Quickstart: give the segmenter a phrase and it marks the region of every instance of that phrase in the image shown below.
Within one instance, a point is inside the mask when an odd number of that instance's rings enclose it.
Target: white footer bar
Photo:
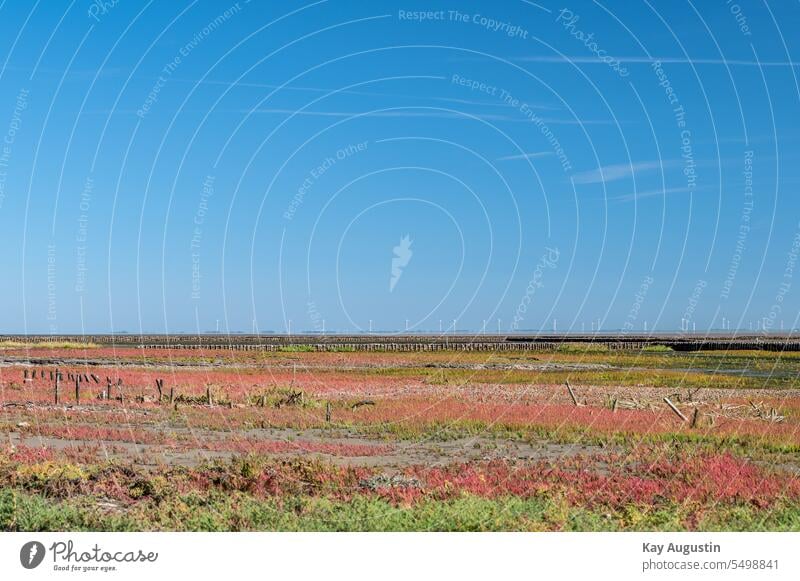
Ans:
[[[800,579],[800,533],[0,533],[0,578],[7,579],[179,579],[191,575],[228,580],[248,578],[337,580],[490,579],[607,578],[618,580],[635,579]]]

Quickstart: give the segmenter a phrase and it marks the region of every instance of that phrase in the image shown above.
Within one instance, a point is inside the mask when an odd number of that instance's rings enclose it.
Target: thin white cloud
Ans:
[[[262,114],[332,117],[346,118],[361,115],[368,117],[403,118],[435,118],[469,120],[475,118],[489,122],[532,123],[529,119],[516,115],[493,113],[446,110],[429,107],[414,107],[402,108],[386,111],[325,111],[305,109],[301,110],[288,108],[262,108],[249,109],[215,109],[211,112],[217,114],[237,114],[241,115]],[[552,125],[581,125],[585,126],[602,125],[614,125],[614,121],[609,120],[540,118],[543,122]],[[90,109],[82,111],[83,115],[127,115],[138,114],[138,110],[126,109]],[[184,109],[182,113],[206,113],[206,110],[190,109]]]
[[[682,64],[732,66],[792,67],[799,67],[800,63],[792,61],[763,61],[735,59],[664,57],[630,56],[623,56],[614,58],[621,63],[628,64],[650,64],[657,62],[664,64]],[[588,56],[569,56],[535,55],[516,58],[517,62],[532,62],[558,64],[574,63],[581,64],[608,64],[599,58]]]
[[[364,116],[375,117],[437,118],[460,119],[465,120],[475,117],[487,121],[522,123],[529,123],[529,120],[518,116],[489,113],[463,113],[430,109],[398,109],[400,110],[363,112]],[[338,117],[351,117],[363,114],[360,112],[301,110],[295,110],[283,108],[258,108],[251,110],[240,110],[235,112],[244,113],[276,114],[287,115]],[[544,122],[553,125],[604,125],[613,124],[613,121],[546,118],[541,118]]]
[[[683,186],[685,187],[679,187],[653,190],[641,191],[619,196],[612,197],[611,200],[619,202],[628,202],[645,198],[666,196],[665,195],[677,193],[688,193],[693,191],[697,191],[701,188],[690,188]]]
[[[526,160],[538,158],[553,155],[553,153],[549,151],[543,151],[541,152],[525,153],[513,155],[505,156],[497,158],[498,161],[513,160]]]
[[[341,117],[353,117],[359,115],[371,117],[398,117],[447,118],[466,119],[471,117],[448,111],[426,110],[401,110],[357,112],[305,110],[297,110],[281,108],[260,108],[251,110],[242,110],[241,113],[251,113],[308,116]],[[471,116],[492,121],[517,121],[513,117],[495,114],[473,114]]]
[[[348,89],[342,90],[332,88],[292,85],[279,85],[264,83],[239,81],[235,83],[230,81],[207,79],[201,80],[182,78],[175,78],[174,81],[190,84],[216,85],[241,88],[278,89],[287,92],[308,92],[328,94],[333,96],[342,94],[374,97],[378,96],[393,98],[401,98],[419,100],[428,100],[468,105],[505,108],[513,107],[507,103],[496,101],[467,99],[420,94],[414,94],[378,91],[368,91]],[[558,107],[541,103],[527,103],[528,108],[539,110],[558,110]],[[440,80],[445,80],[449,77],[434,76],[427,79]]]
[[[572,178],[572,181],[577,184],[588,184],[605,183],[630,178],[636,173],[655,170],[668,167],[675,163],[668,160],[659,160],[657,161],[649,161],[635,162],[624,164],[616,164],[599,167],[595,169],[575,174]]]

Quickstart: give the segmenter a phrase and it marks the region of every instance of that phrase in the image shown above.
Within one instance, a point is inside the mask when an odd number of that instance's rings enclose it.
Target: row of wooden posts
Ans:
[[[97,384],[101,383],[95,374],[76,374],[68,373],[68,379],[74,382],[76,404],[80,404],[80,387],[82,382],[88,382],[90,378]],[[54,381],[54,398],[55,404],[60,404],[60,383],[63,379],[63,373],[57,369],[49,372],[50,379]],[[678,417],[685,422],[690,421],[667,396],[662,399]],[[101,392],[100,399],[112,400],[112,378],[106,377],[107,383],[105,392]],[[164,379],[156,378],[156,386],[159,404],[164,401]],[[580,406],[578,399],[568,380],[566,386],[573,405]],[[696,427],[699,417],[699,410],[695,407],[690,424],[692,428]],[[206,387],[206,399],[209,406],[214,404],[213,396],[210,386]],[[36,378],[36,370],[31,371],[30,378],[27,368],[23,375],[23,380],[28,381]],[[330,402],[326,402],[326,421],[330,422],[332,414]],[[170,405],[175,403],[174,387],[170,387],[168,398]],[[122,382],[120,378],[117,383],[119,390],[118,399],[122,400]],[[263,395],[258,404],[264,407],[266,399]],[[616,398],[612,404],[612,411],[616,411],[617,405]],[[40,377],[45,378],[45,371],[40,371]]]
[[[75,397],[76,404],[80,404],[80,391],[81,383],[85,381],[88,383],[90,378],[98,385],[101,380],[94,374],[76,374],[68,373],[68,380],[74,381]],[[662,399],[678,417],[685,422],[690,422],[690,427],[696,427],[699,419],[699,410],[695,407],[690,421],[667,396]],[[63,379],[63,373],[57,369],[49,371],[49,378],[54,381],[54,398],[55,404],[60,404],[60,384]],[[157,377],[155,381],[158,394],[158,403],[164,402],[164,380]],[[108,376],[106,390],[100,394],[100,399],[112,400],[112,380]],[[568,380],[566,386],[573,405],[580,406],[578,399]],[[29,374],[27,368],[23,373],[23,381],[29,381],[36,378],[36,369]],[[206,399],[209,406],[214,404],[213,396],[210,386],[206,387]],[[332,411],[330,402],[326,402],[326,421],[330,422],[332,418]],[[168,401],[170,405],[175,403],[174,387],[170,387]],[[122,400],[122,380],[118,379],[117,385],[119,393],[118,399]],[[611,411],[617,411],[617,400],[613,399]],[[260,406],[264,407],[266,399],[263,395],[259,401]],[[45,378],[45,370],[40,372],[40,378]]]
[[[93,380],[95,384],[99,384],[100,380],[94,373],[80,374],[67,373],[67,380],[74,382],[74,392],[76,404],[80,405],[81,397],[81,383]],[[54,383],[54,401],[57,406],[61,401],[61,383],[64,378],[64,373],[59,370],[49,370],[49,377]],[[107,384],[105,390],[100,393],[99,399],[112,400],[112,378],[106,377]],[[162,403],[165,399],[164,380],[158,377],[155,381],[158,394],[158,403]],[[36,369],[30,372],[26,368],[23,372],[23,380],[27,382],[36,379]],[[214,405],[214,399],[211,387],[206,386],[206,400],[209,406]],[[116,384],[118,393],[116,399],[123,402],[122,379],[118,379]],[[167,398],[170,405],[176,404],[174,387],[170,387]],[[326,422],[332,421],[332,411],[330,402],[326,402]],[[262,396],[258,402],[261,408],[266,405],[266,397]],[[47,371],[40,370],[40,378],[45,379]]]
[[[100,382],[99,378],[94,373],[86,374],[78,374],[68,373],[66,378],[70,381],[76,380],[80,382],[92,380],[96,383]],[[55,370],[40,370],[39,373],[41,379],[46,379],[46,373],[49,373],[49,378],[52,382],[58,373],[60,376],[59,380],[63,380],[63,374],[57,369]],[[36,379],[37,370],[35,368],[29,372],[26,368],[23,372],[23,377],[24,381],[28,381]],[[110,381],[110,377],[106,379]]]
[[[100,378],[93,373],[85,374],[75,374],[67,372],[67,381],[74,382],[75,392],[75,401],[80,404],[81,390],[81,383],[85,382],[89,383],[91,379],[96,384],[100,384]],[[64,373],[57,369],[48,371],[42,370],[39,371],[39,377],[46,380],[48,372],[50,380],[54,382],[54,400],[56,404],[60,403],[61,397],[61,384],[64,379]],[[114,385],[111,378],[106,377],[106,389],[100,393],[100,399],[104,399],[108,400],[112,399],[112,386]],[[156,386],[159,396],[159,402],[164,401],[164,396],[163,379],[156,379]],[[36,379],[37,370],[28,371],[26,368],[23,372],[23,380],[26,382]],[[118,394],[117,399],[123,400],[122,388],[122,379],[118,379],[116,385],[118,389]],[[174,388],[171,387],[168,395],[168,399],[171,405],[175,399]],[[207,399],[209,404],[213,404],[213,397],[211,393],[210,387],[207,387]]]
[[[88,383],[92,381],[96,384],[100,384],[100,378],[93,373],[85,374],[75,374],[67,372],[67,380],[74,383],[74,393],[76,403],[80,404],[81,394],[81,384],[85,382]],[[55,404],[59,404],[61,400],[61,386],[65,374],[58,369],[53,370],[39,370],[39,378],[46,379],[53,381],[54,397]],[[112,391],[113,383],[110,377],[106,377],[106,389],[100,393],[100,398],[109,400],[112,399]],[[37,378],[37,370],[32,370],[29,372],[26,368],[23,372],[23,381],[28,382]],[[118,378],[117,385],[119,393],[118,399],[122,400],[122,380]]]
[[[80,405],[81,395],[81,384],[84,382],[88,383],[92,381],[96,384],[100,384],[100,378],[93,373],[83,374],[67,372],[67,380],[74,383],[75,402]],[[61,384],[64,379],[64,373],[57,369],[53,370],[39,370],[40,379],[46,379],[49,373],[49,379],[53,381],[54,397],[55,404],[59,404],[61,400]],[[106,389],[100,393],[99,399],[111,400],[113,383],[111,377],[106,377]],[[160,402],[164,401],[164,380],[159,378],[155,380]],[[23,372],[23,381],[28,382],[37,378],[37,370],[25,370]],[[122,381],[120,377],[116,383],[118,394],[115,398],[123,401]],[[175,400],[174,387],[170,387],[168,397],[169,403],[173,404]],[[210,385],[207,389],[207,400],[210,405],[214,405]]]
[[[270,352],[281,351],[289,347],[307,347],[313,351],[326,352],[331,351],[408,352],[451,351],[482,352],[517,351],[551,351],[565,346],[569,346],[571,342],[553,341],[467,341],[455,341],[428,342],[422,341],[384,342],[257,343],[143,343],[136,346],[141,349],[151,350],[175,349],[192,350],[265,351]],[[769,340],[710,340],[706,339],[688,340],[644,340],[640,341],[594,340],[587,338],[586,342],[613,350],[639,350],[652,346],[660,346],[669,347],[676,351],[721,350],[756,350],[786,352],[800,351],[800,341],[789,341],[781,339]]]

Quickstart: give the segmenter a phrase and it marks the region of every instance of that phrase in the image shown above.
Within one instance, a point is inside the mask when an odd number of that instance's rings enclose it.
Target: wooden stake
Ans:
[[[667,404],[674,412],[677,415],[685,422],[689,420],[688,419],[667,397],[662,398]]]
[[[58,371],[56,371],[56,374],[54,388],[54,396],[55,404],[58,405],[59,401],[59,391],[60,375]]]
[[[699,417],[699,410],[698,408],[694,408],[690,427],[694,429],[697,425]]]
[[[326,402],[326,422],[330,422],[331,420],[332,415],[331,410],[331,406],[330,402]]]
[[[169,402],[171,405],[174,401],[174,387],[171,387],[170,389]]]
[[[75,394],[76,402],[79,406],[80,402],[80,379],[76,377],[75,384]]]
[[[568,380],[567,382],[566,380],[566,386],[568,390],[570,396],[575,406],[578,406],[579,404],[576,397],[574,392],[571,387]]]
[[[213,400],[210,386],[207,386],[207,401],[209,406],[213,406]]]

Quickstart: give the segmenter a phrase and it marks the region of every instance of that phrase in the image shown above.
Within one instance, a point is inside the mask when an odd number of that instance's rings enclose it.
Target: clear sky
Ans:
[[[800,7],[796,2],[723,1],[506,2],[258,1],[223,2],[0,0],[0,229],[3,241],[0,328],[5,332],[44,332],[360,331],[517,330],[689,330],[799,328],[800,272],[795,262],[800,249],[800,88],[798,64]]]

